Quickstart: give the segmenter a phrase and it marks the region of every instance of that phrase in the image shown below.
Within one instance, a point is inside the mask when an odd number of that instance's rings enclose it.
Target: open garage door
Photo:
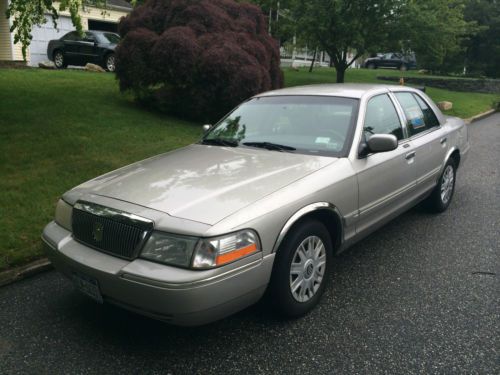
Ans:
[[[38,66],[38,63],[44,61],[48,60],[47,53],[47,46],[49,41],[53,39],[58,39],[66,33],[75,29],[69,16],[60,16],[57,22],[57,29],[55,29],[52,20],[50,16],[46,16],[47,22],[42,25],[33,27],[32,34],[33,38],[30,45],[30,57],[29,66]]]
[[[118,25],[116,22],[112,22],[95,20],[90,20],[89,18],[88,23],[88,28],[89,30],[102,31],[114,32],[115,34],[118,30]]]

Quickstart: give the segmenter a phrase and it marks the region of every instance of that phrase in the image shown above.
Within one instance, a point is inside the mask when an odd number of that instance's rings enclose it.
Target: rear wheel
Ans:
[[[60,52],[59,50],[55,52],[53,56],[54,62],[55,67],[58,69],[62,69],[67,67],[66,61],[65,60],[64,55],[61,50]]]
[[[408,69],[407,65],[405,64],[401,64],[399,68],[400,71],[407,71]]]
[[[443,171],[438,183],[429,197],[426,202],[428,208],[432,211],[438,213],[443,212],[447,209],[451,202],[454,192],[455,183],[456,177],[456,165],[454,160],[450,159],[446,164]]]
[[[111,54],[108,54],[105,59],[105,69],[110,72],[114,72],[116,68],[116,61],[115,56],[112,52]]]
[[[289,317],[299,317],[309,312],[319,301],[325,289],[332,264],[332,245],[329,233],[323,224],[315,220],[307,220],[295,227],[282,244],[276,256],[270,287],[271,300],[278,312]]]

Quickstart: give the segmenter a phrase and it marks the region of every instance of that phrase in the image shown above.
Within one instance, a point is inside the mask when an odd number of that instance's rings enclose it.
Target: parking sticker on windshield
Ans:
[[[317,137],[315,141],[315,143],[326,144],[330,143],[330,138],[328,137]]]

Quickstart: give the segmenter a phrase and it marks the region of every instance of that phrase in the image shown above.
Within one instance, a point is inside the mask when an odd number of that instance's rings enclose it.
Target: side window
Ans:
[[[367,105],[366,114],[364,124],[364,133],[366,138],[368,138],[374,134],[392,134],[396,136],[398,140],[404,139],[403,133],[399,117],[391,100],[385,93],[374,97],[370,99]]]
[[[68,41],[73,41],[78,40],[78,36],[77,32],[70,32],[68,33],[62,37],[63,40]]]
[[[435,114],[431,108],[429,106],[419,95],[415,94],[413,94],[417,101],[422,111],[424,116],[424,120],[428,129],[434,127],[439,126],[439,122]]]
[[[411,136],[427,130],[440,124],[432,110],[419,96],[409,92],[394,93],[405,113],[407,120],[407,125]]]

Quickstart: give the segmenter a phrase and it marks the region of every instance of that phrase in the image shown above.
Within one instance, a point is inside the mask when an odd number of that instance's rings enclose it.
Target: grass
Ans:
[[[468,118],[493,108],[494,104],[500,101],[500,94],[488,94],[450,91],[436,88],[427,87],[426,92],[435,102],[444,101],[449,101],[453,103],[453,109],[444,112],[445,114],[464,118]],[[290,69],[286,70],[285,77],[285,86],[293,86],[320,83],[335,83],[336,79],[335,70],[328,68],[317,68],[310,74],[306,68],[295,71]],[[396,70],[384,69],[373,70],[361,69],[348,69],[346,73],[345,82],[362,83],[397,84],[397,82],[383,81],[377,79],[377,76],[416,77],[422,77],[424,76],[414,71],[408,71],[403,73]]]
[[[201,136],[201,126],[149,112],[137,107],[129,98],[120,95],[113,74],[96,74],[79,71],[11,70],[0,70],[0,192],[0,270],[27,262],[40,257],[42,253],[40,237],[44,224],[52,220],[56,201],[63,192],[91,178],[129,163],[191,143]]]
[[[119,93],[114,76],[110,74],[98,74],[81,71],[61,71],[0,69],[0,192],[0,270],[26,263],[43,255],[40,238],[43,226],[53,218],[55,203],[63,192],[84,181],[129,163],[191,143],[201,136],[201,129],[199,125],[147,111],[135,105],[131,98]],[[429,93],[434,100],[451,100],[455,105],[450,114],[467,117],[487,110],[495,99],[494,95],[462,93],[429,88]],[[288,86],[335,81],[335,72],[331,69],[316,69],[312,74],[304,70],[297,71],[286,70],[285,77]],[[349,70],[346,77],[347,82],[377,82],[376,77],[381,71]],[[399,72],[387,70],[384,75],[399,75]]]

